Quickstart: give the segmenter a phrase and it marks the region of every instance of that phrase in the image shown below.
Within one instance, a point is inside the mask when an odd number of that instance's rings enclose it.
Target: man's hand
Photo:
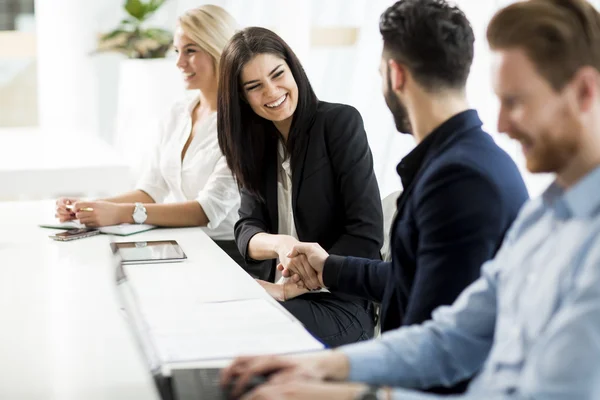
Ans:
[[[291,277],[294,282],[299,283],[301,282],[310,289],[316,289],[321,287],[325,287],[323,280],[323,271],[325,262],[329,254],[317,243],[297,243],[287,255],[287,257],[292,260],[303,256],[307,259],[310,268],[293,268],[293,266],[286,267],[284,264],[277,267],[281,270],[284,277]]]
[[[73,211],[81,223],[88,227],[99,227],[103,226],[116,225],[127,221],[127,215],[131,215],[132,209],[131,210],[125,205],[102,201],[78,201],[73,206]]]
[[[275,249],[278,255],[279,261],[278,270],[290,269],[292,271],[302,271],[302,274],[307,275],[311,273],[314,275],[313,269],[312,269],[306,256],[302,254],[292,258],[288,257],[296,245],[301,244],[298,240],[291,236],[281,234],[278,240],[278,244]],[[315,279],[309,287],[309,285],[305,286],[312,290],[321,288],[316,279]]]
[[[256,388],[256,389],[241,398],[243,400],[354,400],[358,395],[366,390],[366,385],[353,383],[333,383],[311,382],[294,381],[290,382],[273,383],[269,382]]]
[[[342,380],[347,378],[349,371],[349,365],[347,357],[343,353],[332,351],[325,351],[309,355],[281,357],[277,356],[239,357],[227,368],[222,371],[221,378],[221,383],[224,387],[236,376],[236,384],[230,395],[235,398],[240,395],[252,377],[257,376],[270,375],[269,381],[274,384],[287,383],[293,380],[309,380],[318,381],[327,379],[336,380]]]

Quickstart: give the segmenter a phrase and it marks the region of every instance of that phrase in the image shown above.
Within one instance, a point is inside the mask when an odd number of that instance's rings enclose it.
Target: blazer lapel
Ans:
[[[266,188],[265,193],[266,198],[265,199],[271,226],[271,233],[277,233],[278,227],[278,217],[277,178],[277,158],[276,147],[268,144],[266,153],[267,161],[265,167],[265,184]]]
[[[294,212],[294,216],[296,215],[295,211],[300,187],[301,185],[307,152],[308,144],[310,138],[307,134],[307,136],[297,142],[297,145],[301,147],[298,152],[296,157],[293,157],[291,161],[292,179],[292,209]]]

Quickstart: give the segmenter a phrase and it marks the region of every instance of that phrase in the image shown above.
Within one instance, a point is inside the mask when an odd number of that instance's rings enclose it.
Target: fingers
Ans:
[[[75,214],[69,209],[67,207],[71,206],[71,200],[63,197],[56,200],[56,212],[55,217],[59,219],[61,223],[63,222],[71,220],[75,218]]]
[[[280,388],[275,387],[274,389],[270,384],[261,385],[250,392],[241,397],[240,400],[276,400],[274,399],[283,400],[282,394]]]
[[[241,358],[235,361],[233,365],[223,371],[222,376],[221,383],[225,385],[230,382],[233,376],[237,376],[234,386],[231,391],[231,397],[236,398],[241,395],[253,376],[264,375],[283,368],[289,364],[278,357],[268,356],[264,357],[257,357]]]
[[[75,214],[70,213],[68,214],[59,214],[58,211],[55,215],[55,219],[56,217],[61,223],[64,222],[70,221],[75,219]]]
[[[312,290],[320,289],[320,284],[317,271],[310,265],[305,255],[299,258],[304,270],[306,278],[302,279],[307,287]]]
[[[79,222],[83,224],[87,227],[98,227],[99,225],[96,215],[92,212],[88,211],[80,211],[75,214],[75,216],[79,221]]]
[[[295,257],[301,254],[306,254],[307,256],[310,252],[312,244],[308,243],[299,243],[295,245],[294,245],[291,250],[288,254],[287,257],[291,258]]]
[[[95,206],[95,202],[83,201],[78,201],[73,204],[73,211],[77,213],[78,212],[83,210],[84,211],[93,211],[93,210]]]
[[[292,272],[300,276],[298,277],[303,281],[306,287],[312,290],[320,288],[320,285],[317,274],[309,263],[307,257],[303,254],[301,254],[292,258],[291,258],[286,269],[288,270],[288,275],[292,275]]]

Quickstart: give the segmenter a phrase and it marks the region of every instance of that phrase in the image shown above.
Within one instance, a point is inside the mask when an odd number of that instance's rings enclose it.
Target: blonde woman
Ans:
[[[218,66],[221,52],[238,27],[233,17],[220,7],[212,5],[205,5],[188,11],[179,17],[174,36],[174,47],[177,54],[176,66],[180,70],[187,89],[191,90],[189,98],[174,105],[162,125],[157,145],[149,166],[136,186],[136,190],[104,200],[86,201],[70,198],[59,198],[56,202],[56,216],[61,222],[76,219],[87,226],[94,227],[127,223],[143,223],[168,227],[203,226],[210,237],[230,254],[239,260],[239,253],[233,242],[233,226],[238,218],[239,192],[234,179],[219,148],[217,136],[217,116]],[[163,203],[168,196],[174,199],[174,203]]]

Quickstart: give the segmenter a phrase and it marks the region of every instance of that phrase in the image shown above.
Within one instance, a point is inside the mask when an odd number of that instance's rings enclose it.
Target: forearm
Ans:
[[[196,201],[188,201],[188,202],[168,204],[145,204],[147,215],[146,224],[168,227],[179,227],[206,226],[209,221],[200,204]],[[135,205],[130,203],[122,204],[121,223],[134,223],[133,216]]]
[[[343,257],[332,255],[326,260],[323,273],[323,281],[326,287],[339,292],[353,295],[380,303],[382,302],[386,284],[389,279],[389,273],[391,269],[391,263],[375,260],[353,257]]]
[[[284,240],[288,240],[292,237],[286,235],[268,234],[263,232],[255,235],[251,238],[248,244],[248,255],[251,259],[259,261],[278,258],[278,252]]]
[[[101,200],[113,203],[135,203],[137,202],[149,204],[150,203],[155,203],[154,199],[142,190],[137,190],[129,192],[117,196]]]

